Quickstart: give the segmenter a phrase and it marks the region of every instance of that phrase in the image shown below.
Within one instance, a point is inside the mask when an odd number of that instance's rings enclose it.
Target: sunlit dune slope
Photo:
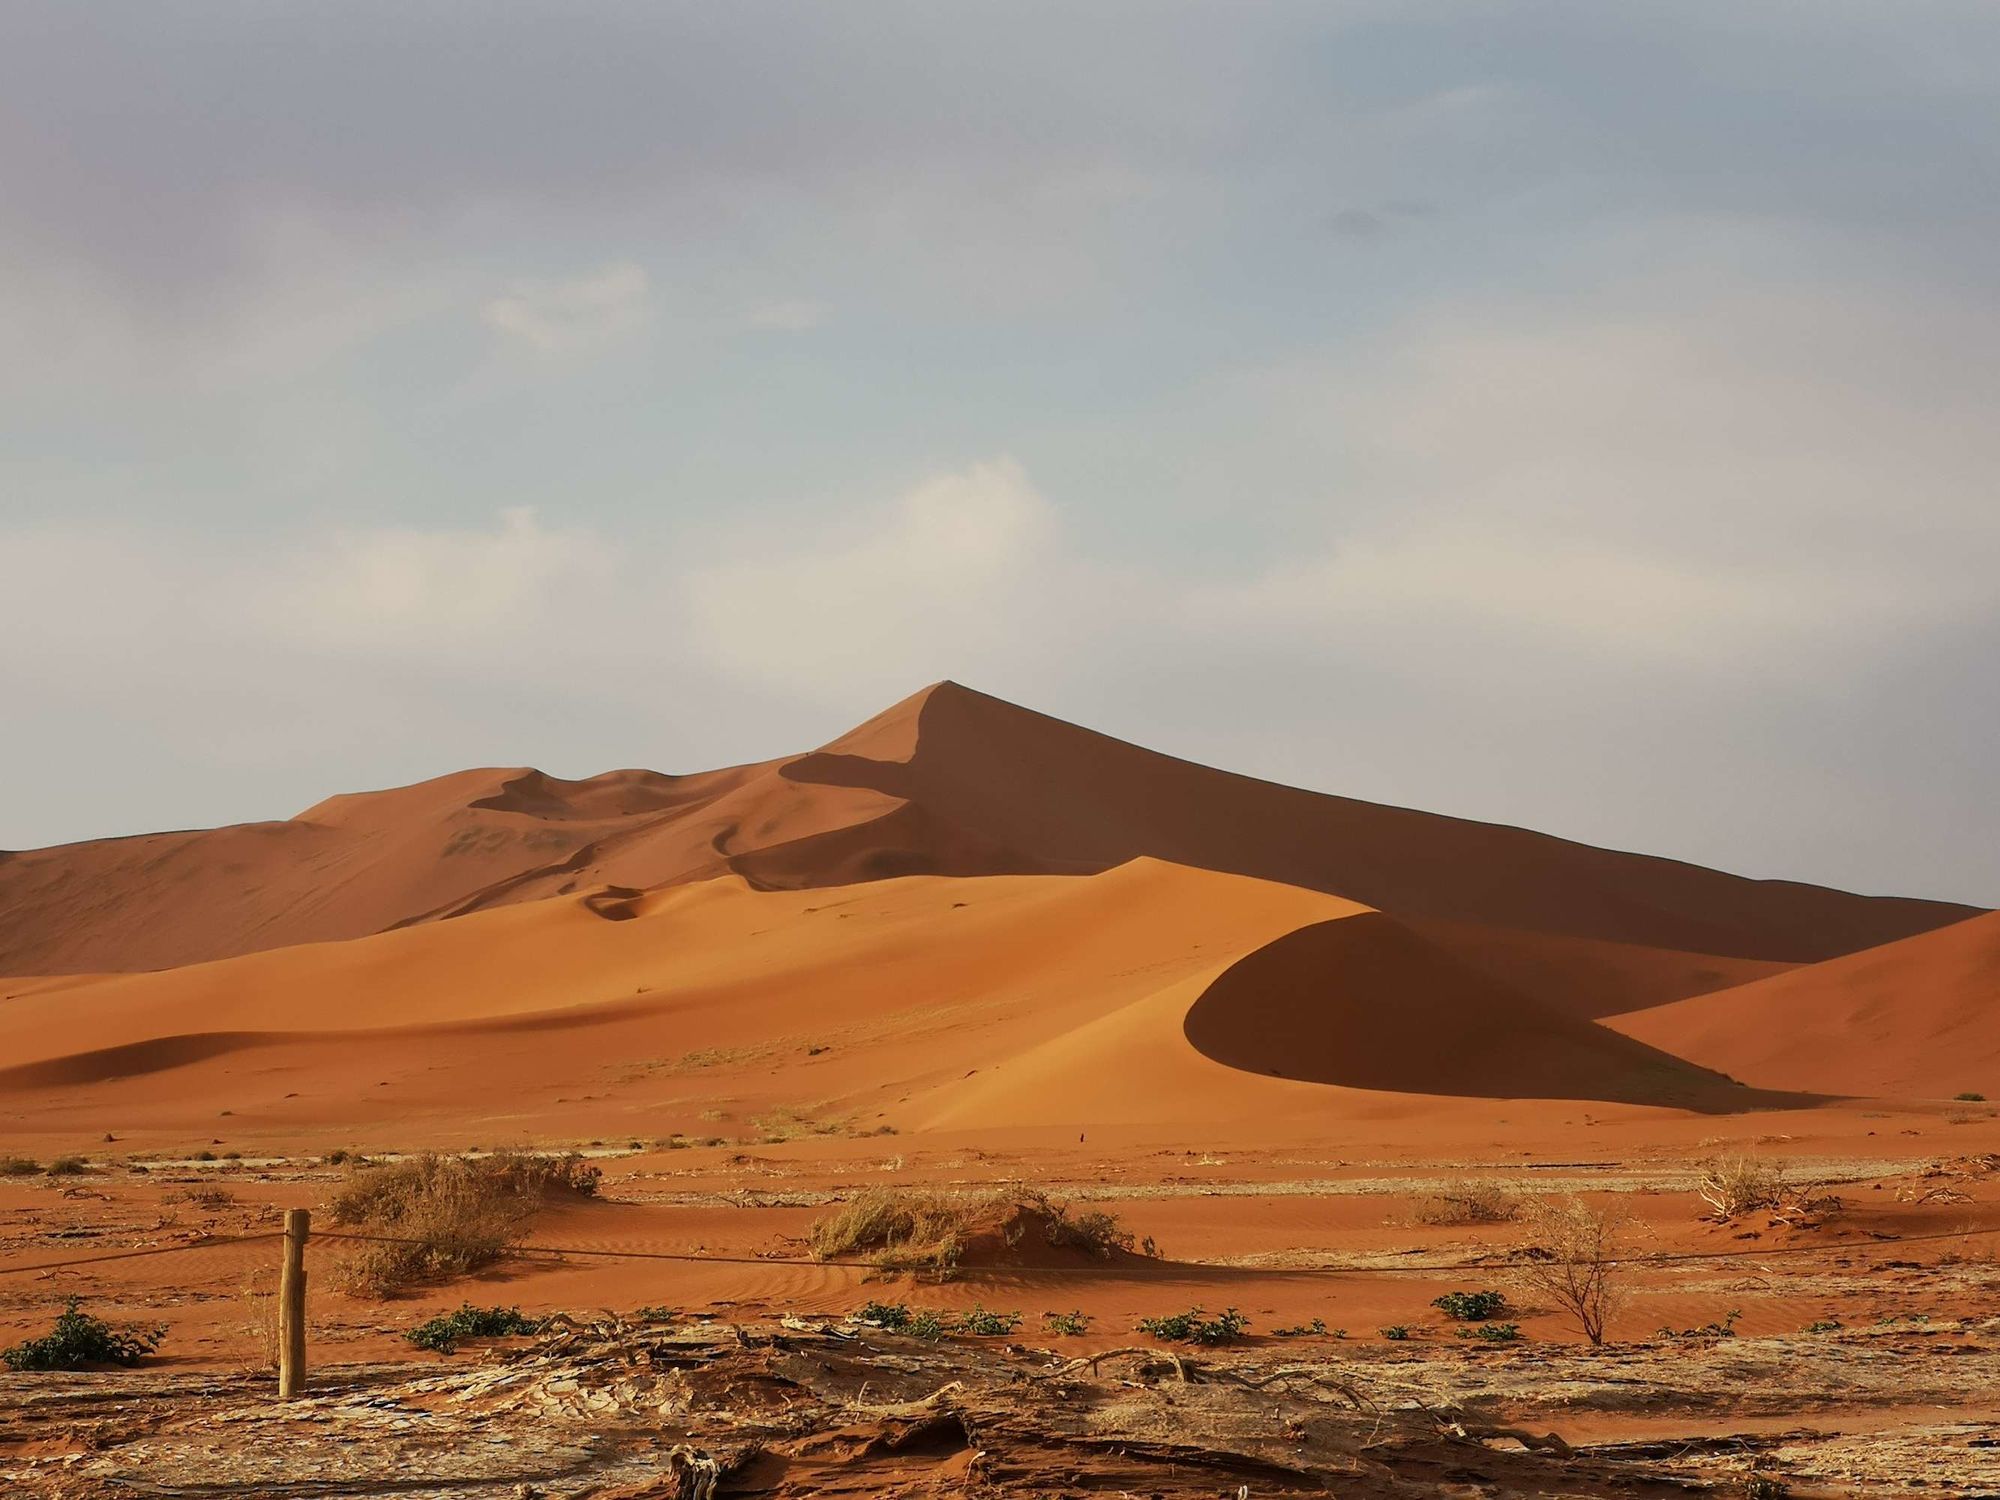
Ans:
[[[1532,972],[1552,1003],[1584,1015],[1605,1014],[1751,978],[1743,963],[1804,963],[1921,931],[1972,914],[1942,903],[1863,897],[1794,883],[1753,881],[1670,861],[1602,850],[1538,834],[1291,789],[1172,759],[945,682],[911,697],[813,754],[683,777],[629,770],[569,783],[526,770],[470,771],[391,791],[333,798],[286,822],[110,840],[0,856],[0,972],[43,974],[164,968],[288,945],[341,938],[614,884],[645,888],[736,874],[761,887],[810,888],[897,876],[1089,873],[1144,856],[1310,888],[1458,932],[1431,937],[1509,984]]]
[[[1632,1037],[1763,1086],[1860,1094],[1947,1097],[1967,1090],[2000,1099],[2000,912],[1793,971],[1751,984],[1619,1017],[1609,1024]]]
[[[704,1117],[784,1108],[853,1128],[1152,1120],[1323,1119],[1378,1089],[1567,1097],[1702,1108],[1750,1107],[1747,1096],[1586,1021],[1540,1009],[1350,901],[1288,886],[1141,859],[1095,876],[905,877],[815,891],[760,891],[734,876],[647,891],[617,886],[331,944],[304,945],[158,973],[0,984],[0,1109],[134,1127],[209,1126],[226,1104],[234,1131],[392,1130],[410,1136],[556,1128],[646,1135],[705,1130]]]

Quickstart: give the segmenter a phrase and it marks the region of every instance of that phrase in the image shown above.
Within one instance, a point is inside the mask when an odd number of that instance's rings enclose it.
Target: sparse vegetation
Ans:
[[[1021,1315],[1017,1312],[993,1312],[976,1305],[962,1316],[958,1325],[958,1331],[975,1336],[1000,1337],[1010,1335],[1017,1330],[1021,1321]]]
[[[1618,1301],[1617,1263],[1622,1223],[1612,1215],[1573,1195],[1558,1199],[1537,1199],[1526,1212],[1529,1238],[1521,1253],[1518,1275],[1532,1291],[1551,1300],[1575,1320],[1592,1346],[1602,1345],[1608,1320]]]
[[[1405,1325],[1388,1325],[1379,1329],[1381,1336],[1386,1340],[1399,1342],[1408,1340],[1412,1337],[1411,1329]]]
[[[1844,1325],[1836,1319],[1818,1319],[1807,1325],[1805,1332],[1812,1334],[1826,1334],[1840,1331]]]
[[[1088,1332],[1091,1318],[1079,1309],[1068,1312],[1045,1312],[1042,1316],[1047,1331],[1053,1334],[1068,1336],[1081,1336]]]
[[[1272,1329],[1273,1336],[1287,1338],[1309,1336],[1324,1336],[1329,1332],[1322,1318],[1315,1317],[1307,1323]]]
[[[204,1185],[179,1189],[165,1196],[165,1201],[172,1203],[183,1203],[207,1211],[216,1211],[236,1205],[238,1200],[235,1194],[225,1187]]]
[[[1975,1091],[1962,1091],[1953,1096],[1955,1102],[1986,1102],[1986,1097],[1983,1093]]]
[[[413,1284],[461,1275],[493,1263],[522,1238],[536,1210],[551,1196],[594,1197],[602,1174],[576,1154],[560,1156],[505,1152],[481,1157],[454,1157],[428,1154],[393,1163],[353,1167],[329,1208],[334,1223],[390,1238],[395,1242],[366,1244],[339,1267],[339,1277],[349,1289],[361,1295],[386,1296]]]
[[[1517,1323],[1483,1323],[1475,1325],[1460,1325],[1453,1330],[1456,1337],[1463,1339],[1477,1339],[1492,1343],[1509,1343],[1517,1341],[1522,1337]]]
[[[1164,1341],[1212,1346],[1231,1342],[1240,1337],[1249,1324],[1249,1319],[1231,1306],[1213,1318],[1203,1317],[1203,1308],[1196,1306],[1183,1312],[1139,1321],[1138,1329]]]
[[[0,1350],[0,1362],[16,1372],[77,1371],[97,1365],[132,1366],[157,1349],[165,1334],[164,1326],[114,1326],[81,1311],[77,1299],[71,1298],[47,1335]]]
[[[1676,1330],[1668,1326],[1659,1327],[1656,1336],[1661,1339],[1672,1341],[1702,1341],[1736,1337],[1735,1324],[1742,1317],[1741,1309],[1733,1309],[1719,1322],[1711,1322],[1701,1326]]]
[[[975,1214],[992,1200],[984,1197],[967,1198],[921,1189],[876,1188],[865,1190],[820,1218],[810,1230],[810,1247],[820,1261],[864,1254],[883,1268],[950,1273],[961,1259]]]
[[[466,1302],[453,1312],[433,1318],[408,1331],[406,1338],[418,1347],[444,1354],[452,1353],[460,1341],[472,1338],[504,1337],[539,1332],[542,1321],[523,1316],[518,1307],[477,1308]]]
[[[1469,1323],[1486,1321],[1507,1310],[1507,1301],[1503,1293],[1496,1290],[1484,1290],[1473,1292],[1453,1291],[1434,1299],[1431,1305],[1441,1310],[1452,1320]]]
[[[39,1162],[30,1158],[15,1156],[0,1156],[0,1177],[19,1177],[41,1175],[43,1170]]]
[[[1134,1235],[1124,1227],[1116,1214],[1101,1210],[1073,1211],[1070,1203],[1053,1199],[1043,1192],[1028,1190],[1021,1193],[1017,1206],[1043,1219],[1046,1242],[1053,1247],[1079,1249],[1098,1258],[1108,1258],[1116,1251],[1132,1252],[1135,1244]]]
[[[1521,1196],[1505,1184],[1488,1180],[1457,1178],[1413,1199],[1409,1215],[1411,1223],[1433,1225],[1461,1225],[1512,1221],[1521,1215]]]
[[[46,1169],[49,1176],[83,1175],[91,1171],[90,1163],[83,1157],[72,1155],[64,1155],[53,1160]]]
[[[1803,1226],[1817,1223],[1840,1211],[1840,1198],[1821,1191],[1818,1183],[1791,1180],[1782,1164],[1742,1156],[1712,1160],[1702,1164],[1696,1190],[1715,1221],[1727,1223],[1750,1212],[1767,1211],[1780,1222]]]

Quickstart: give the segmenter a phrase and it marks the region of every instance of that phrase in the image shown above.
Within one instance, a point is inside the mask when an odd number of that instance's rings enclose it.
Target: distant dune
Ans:
[[[0,856],[0,972],[48,973],[157,969],[303,942],[324,941],[607,884],[649,887],[737,872],[761,887],[806,888],[910,874],[1091,873],[1143,856],[1325,891],[1408,919],[1512,930],[1513,938],[1451,941],[1476,962],[1603,976],[1605,950],[1563,942],[1537,946],[1525,934],[1654,949],[1645,1003],[1744,977],[1739,962],[1808,963],[1926,930],[1974,914],[1946,903],[1858,896],[1803,884],[1749,880],[1672,861],[1599,849],[1539,834],[1296,790],[1180,761],[945,683],[922,691],[812,754],[684,777],[628,770],[568,783],[525,769],[467,771],[391,791],[335,797],[286,822],[105,840]]]
[[[1991,913],[1935,931],[1799,969],[1737,988],[1618,1017],[1611,1024],[1626,1034],[1754,1083],[1777,1088],[1811,1088],[1860,1095],[1912,1095],[1945,1098],[1969,1090],[2000,1100],[2000,913]]]
[[[1954,906],[1755,880],[1527,832],[1290,789],[1173,759],[943,683],[807,755],[682,777],[627,770],[569,783],[526,769],[468,771],[397,790],[335,797],[286,822],[84,843],[0,857],[0,1091],[39,1119],[191,1129],[225,1106],[242,1129],[310,1132],[376,1121],[435,1136],[565,1126],[649,1136],[700,1129],[704,1111],[807,1108],[846,1123],[946,1129],[1264,1119],[1304,1132],[1385,1098],[1564,1100],[1707,1112],[1799,1107],[1828,1092],[1949,1091],[1994,1083],[1997,917]]]

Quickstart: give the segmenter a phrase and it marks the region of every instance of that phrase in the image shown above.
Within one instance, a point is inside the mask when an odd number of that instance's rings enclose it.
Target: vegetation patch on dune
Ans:
[[[77,1371],[103,1365],[134,1366],[158,1347],[165,1335],[165,1326],[115,1326],[80,1310],[78,1299],[71,1298],[47,1335],[0,1350],[0,1362],[16,1372]]]
[[[976,1245],[1003,1256],[1035,1242],[1101,1259],[1134,1250],[1135,1237],[1112,1212],[1101,1210],[1074,1211],[1071,1205],[1032,1189],[956,1194],[937,1189],[884,1187],[864,1190],[823,1214],[810,1231],[811,1252],[820,1260],[860,1258],[884,1269],[949,1275]]]
[[[410,1286],[462,1275],[494,1263],[524,1237],[536,1211],[552,1198],[590,1198],[597,1193],[601,1171],[577,1154],[548,1155],[520,1152],[500,1152],[479,1157],[426,1154],[395,1162],[353,1166],[328,1208],[333,1222],[359,1234],[381,1236],[379,1241],[364,1243],[339,1266],[337,1276],[348,1291],[367,1296],[387,1296]]]

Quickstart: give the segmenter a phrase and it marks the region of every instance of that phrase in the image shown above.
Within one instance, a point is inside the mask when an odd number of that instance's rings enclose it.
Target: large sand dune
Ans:
[[[1744,963],[1807,963],[1923,931],[1973,914],[1945,903],[1858,896],[1801,884],[1750,880],[1661,859],[1598,849],[1534,833],[1285,788],[1159,755],[948,683],[925,690],[810,755],[678,778],[633,770],[565,783],[529,770],[468,771],[399,790],[333,798],[286,822],[101,841],[0,857],[0,972],[47,973],[158,969],[293,944],[340,938],[613,883],[644,888],[737,873],[761,886],[807,888],[906,874],[1089,873],[1145,856],[1331,893],[1411,920],[1464,926],[1461,954],[1513,981],[1525,963],[1582,1014],[1602,1014],[1742,980]]]
[[[1948,1097],[1967,1090],[2000,1099],[2000,912],[1732,989],[1618,1017],[1610,1024],[1638,1039],[1766,1087],[1819,1089],[1854,1094]]]

